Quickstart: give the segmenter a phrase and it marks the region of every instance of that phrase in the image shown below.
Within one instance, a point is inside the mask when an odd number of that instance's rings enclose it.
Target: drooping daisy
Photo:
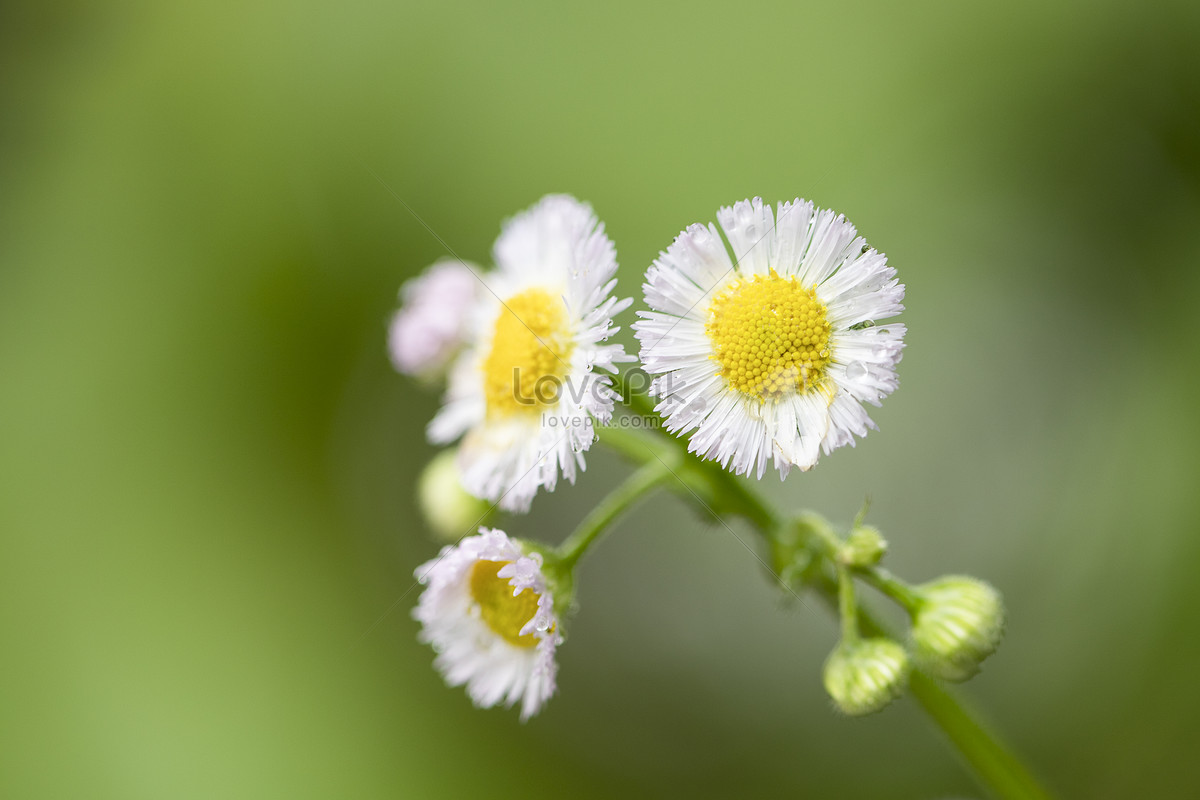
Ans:
[[[763,474],[770,460],[784,478],[792,467],[811,469],[822,450],[826,454],[875,428],[862,403],[877,405],[897,387],[895,368],[901,357],[905,326],[899,323],[875,324],[901,312],[904,290],[884,256],[868,246],[844,217],[799,199],[779,205],[777,215],[758,198],[718,210],[717,218],[737,260],[732,260],[715,226],[695,224],[684,230],[648,270],[644,291],[650,310],[633,326],[640,341],[643,367],[655,377],[651,388],[668,430],[680,434],[692,431],[688,449],[740,474]]]
[[[552,588],[542,569],[542,555],[524,552],[518,543],[499,530],[480,528],[480,533],[442,550],[439,556],[418,568],[414,573],[425,588],[412,615],[423,627],[418,639],[431,645],[437,654],[434,664],[450,686],[464,685],[475,705],[485,708],[501,703],[510,707],[520,700],[522,721],[536,713],[555,691],[556,648],[562,641]]]
[[[458,455],[465,488],[514,512],[527,510],[539,488],[554,489],[560,472],[571,483],[585,466],[583,454],[595,439],[594,422],[607,423],[612,413],[614,395],[610,377],[598,371],[616,372],[615,363],[631,359],[619,344],[603,344],[616,331],[611,318],[633,301],[611,297],[617,265],[613,246],[590,207],[568,196],[552,195],[506,223],[493,251],[497,269],[486,278],[489,291],[474,311],[477,324],[472,347],[453,366],[445,404],[428,428],[430,440],[445,444],[463,435]]]
[[[401,373],[428,379],[443,373],[466,342],[469,331],[469,313],[482,289],[479,266],[455,259],[442,259],[432,265],[421,275],[405,283],[400,290],[401,307],[393,316],[389,326],[388,338],[389,352],[394,367]]]

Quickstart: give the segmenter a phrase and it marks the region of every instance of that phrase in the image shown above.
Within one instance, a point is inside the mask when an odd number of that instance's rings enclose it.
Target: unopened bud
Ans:
[[[967,576],[946,576],[915,588],[921,600],[914,617],[911,635],[914,655],[924,671],[949,681],[965,681],[978,673],[981,663],[997,649],[1004,632],[1004,608],[1000,594],[987,583]]]
[[[903,647],[888,638],[869,638],[847,642],[841,642],[826,661],[824,669],[824,686],[839,709],[850,715],[864,715],[880,710],[901,694],[906,684],[909,668],[908,656]]]
[[[849,566],[858,567],[869,567],[879,563],[887,549],[887,544],[879,531],[872,526],[861,526],[854,529],[847,538],[841,549],[840,557],[843,562]]]
[[[490,506],[487,502],[474,497],[463,488],[454,450],[446,450],[436,456],[423,471],[418,483],[418,504],[428,526],[439,539],[453,542],[465,535],[472,533],[481,525],[486,523]]]

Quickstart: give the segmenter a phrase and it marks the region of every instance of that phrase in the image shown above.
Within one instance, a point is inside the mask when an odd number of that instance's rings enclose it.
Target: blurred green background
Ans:
[[[882,430],[769,490],[780,504],[807,505],[846,523],[869,492],[896,571],[914,580],[963,571],[994,581],[1010,602],[1010,636],[966,693],[1065,797],[1190,797],[1195,783],[1200,537],[1197,307],[1200,302],[1200,6],[1114,3],[589,4],[301,3],[7,3],[0,8],[0,796],[17,798],[724,797],[955,798],[980,794],[910,700],[864,721],[836,717],[818,679],[836,630],[823,609],[784,604],[736,539],[662,497],[622,524],[582,567],[581,612],[561,653],[560,691],[541,716],[522,726],[513,712],[473,710],[462,691],[444,689],[409,617],[412,568],[437,551],[414,512],[414,479],[433,452],[422,436],[438,398],[390,371],[383,336],[399,283],[445,253],[397,196],[464,258],[486,261],[501,220],[554,190],[591,201],[618,246],[624,295],[679,229],[744,196],[805,197],[848,214],[908,284],[909,343],[900,390],[875,416]],[[557,542],[622,473],[620,462],[597,452],[581,485],[541,497],[513,532]]]

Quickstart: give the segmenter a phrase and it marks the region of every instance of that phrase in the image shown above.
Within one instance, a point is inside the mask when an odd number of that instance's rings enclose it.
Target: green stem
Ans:
[[[651,460],[656,451],[652,446],[648,437],[620,427],[602,427],[598,429],[601,443],[609,447],[618,453],[638,463],[645,463]]]
[[[910,677],[910,689],[920,705],[984,785],[989,787],[1000,798],[1047,800],[1051,797],[1014,754],[1000,743],[997,737],[972,715],[963,702],[922,672],[914,671]]]
[[[1043,800],[1050,797],[1016,755],[1009,750],[994,733],[988,730],[956,696],[922,673],[913,672],[910,685],[915,699],[984,787],[1003,800]],[[638,474],[660,462],[662,469],[659,479],[636,493],[635,500],[669,473],[687,485],[680,495],[697,501],[716,514],[744,516],[771,544],[784,534],[787,524],[757,493],[717,464],[680,456],[687,455],[685,439],[669,436],[655,437],[673,444],[679,467],[670,470],[646,437],[615,428],[602,431],[601,440],[625,456],[644,464]],[[856,570],[864,579],[912,611],[917,600],[913,589],[881,569]],[[818,571],[812,585],[833,607],[848,600],[839,585],[850,584],[849,601],[853,605],[853,589],[849,574],[837,583],[824,571]],[[833,561],[830,552],[837,540],[822,520],[814,528],[820,541],[815,544],[820,556]],[[863,608],[855,616],[867,636],[886,635],[885,629]],[[646,398],[637,395],[626,398],[628,407],[644,413]],[[590,530],[589,519],[604,516],[600,529],[615,515],[601,515],[599,507],[581,526],[581,531]],[[599,532],[586,535],[589,542]],[[580,536],[578,530],[568,543]]]
[[[568,573],[581,557],[619,515],[628,510],[649,492],[666,480],[672,474],[666,465],[654,460],[644,465],[600,502],[585,518],[576,529],[557,549],[557,566]]]
[[[873,586],[895,601],[910,614],[915,614],[921,603],[921,598],[915,589],[883,568],[875,567],[870,567],[856,570],[856,574],[860,575],[864,581]]]
[[[826,520],[818,514],[806,511],[797,515],[797,520],[805,525],[807,530],[811,531],[816,537],[816,543],[822,554],[831,561],[837,563],[843,543]]]
[[[853,581],[847,569],[843,566],[838,566],[837,570],[838,578],[838,605],[841,627],[842,641],[848,644],[856,642],[859,637],[859,633],[857,621],[857,611]]]

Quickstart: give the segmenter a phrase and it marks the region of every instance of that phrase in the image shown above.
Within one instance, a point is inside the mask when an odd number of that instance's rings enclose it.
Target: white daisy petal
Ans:
[[[737,202],[731,207],[724,207],[718,210],[717,218],[731,244],[739,272],[747,275],[766,274],[771,262],[771,253],[775,246],[775,221],[770,206],[764,206],[761,199],[757,197],[751,200]]]
[[[776,215],[757,198],[718,210],[718,219],[738,260],[735,268],[719,250],[712,226],[692,225],[648,269],[645,288],[648,311],[641,311],[634,329],[641,343],[641,358],[668,432],[691,435],[688,449],[740,474],[762,476],[769,462],[785,477],[792,468],[810,469],[820,457],[875,428],[862,403],[877,405],[898,386],[895,368],[901,357],[905,327],[898,323],[875,324],[903,311],[904,288],[882,254],[869,248],[846,218],[799,199],[779,205]]]
[[[815,209],[811,202],[798,200],[793,202],[780,204],[776,220],[776,234],[774,238],[774,249],[770,256],[771,264],[780,274],[797,275],[805,252],[810,242],[813,228],[812,221]]]
[[[510,707],[520,700],[522,721],[537,713],[555,690],[556,667],[555,652],[562,639],[554,604],[554,589],[543,572],[541,554],[526,552],[502,531],[480,528],[480,533],[442,550],[438,557],[416,569],[415,576],[425,586],[412,615],[423,626],[418,639],[431,645],[436,653],[435,666],[450,686],[465,685],[470,698],[478,707],[491,707],[501,703]]]
[[[858,256],[848,261],[831,277],[820,285],[817,290],[818,295],[826,305],[830,316],[839,326],[848,327],[864,322],[891,317],[903,311],[904,288],[895,277],[895,270],[887,265],[885,256],[872,249],[859,246],[854,248],[859,252]]]
[[[734,270],[727,251],[715,226],[691,225],[681,233],[667,250],[659,256],[647,273],[644,288],[647,303],[653,308],[677,317],[684,317],[699,314],[696,318],[702,318],[702,307],[698,312],[696,307],[704,305],[705,296]]]
[[[432,441],[443,444],[463,436],[458,453],[465,488],[509,511],[527,511],[539,489],[553,490],[560,475],[571,483],[586,466],[583,454],[595,440],[595,423],[610,420],[614,402],[611,376],[618,364],[632,360],[620,345],[607,342],[618,329],[612,319],[633,301],[612,297],[617,266],[614,248],[589,206],[564,195],[551,195],[507,222],[493,250],[498,269],[486,278],[493,294],[482,298],[472,310],[476,326],[470,348],[460,356],[451,373],[445,403],[426,431]]]
[[[858,400],[878,406],[881,400],[897,388],[898,382],[894,368],[902,357],[903,339],[907,327],[901,323],[887,323],[882,325],[846,331],[840,339],[831,370],[846,393]]]
[[[855,240],[856,228],[841,215],[836,215],[832,210],[819,210],[814,217],[808,245],[803,256],[798,277],[807,287],[822,284],[843,263],[851,251]]]

